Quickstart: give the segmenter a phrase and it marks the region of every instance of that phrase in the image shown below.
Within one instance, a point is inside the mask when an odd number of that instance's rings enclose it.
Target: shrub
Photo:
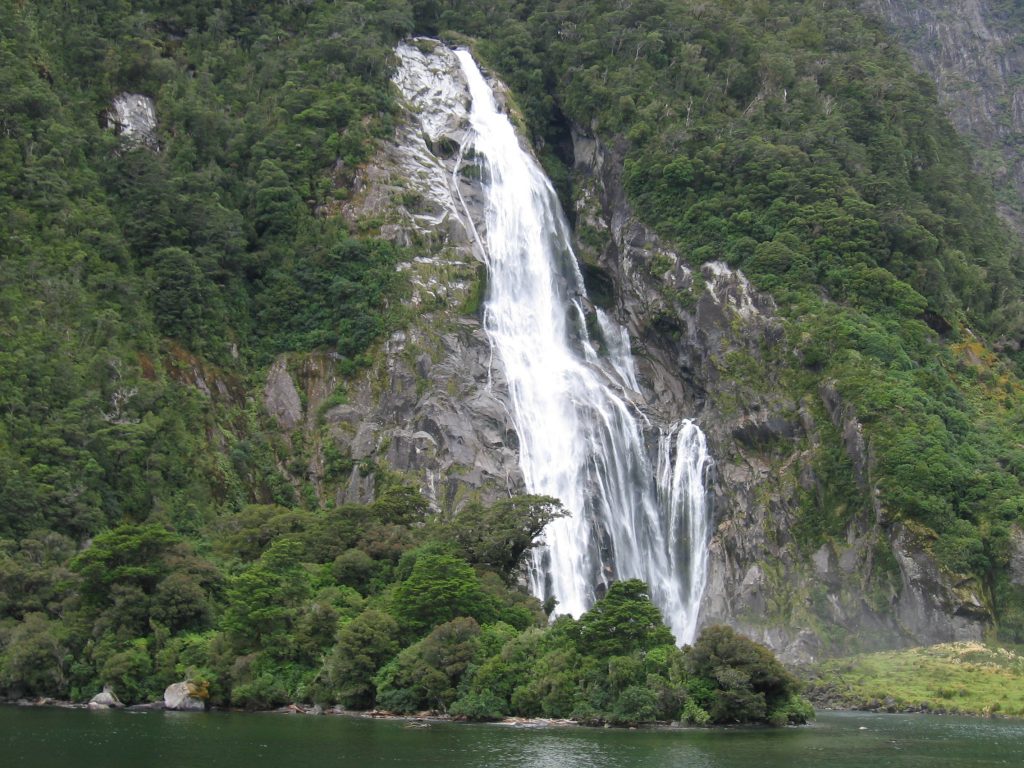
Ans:
[[[232,705],[243,707],[250,710],[258,710],[271,708],[289,703],[290,697],[286,689],[276,680],[274,675],[270,673],[263,673],[251,682],[238,685],[233,688],[231,694]]]
[[[465,694],[454,702],[449,709],[449,714],[475,721],[489,721],[500,720],[504,715],[505,703],[492,693],[485,691]]]

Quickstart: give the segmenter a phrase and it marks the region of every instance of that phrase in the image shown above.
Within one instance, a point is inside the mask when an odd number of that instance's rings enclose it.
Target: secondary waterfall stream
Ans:
[[[653,598],[680,643],[692,642],[706,580],[708,528],[705,477],[711,463],[702,431],[688,419],[660,428],[645,417],[627,332],[599,309],[590,307],[571,243],[569,227],[550,182],[530,153],[523,150],[509,118],[497,108],[493,92],[468,51],[455,51],[471,93],[470,127],[451,186],[459,190],[458,174],[469,164],[479,171],[486,200],[482,231],[476,233],[489,272],[483,323],[509,384],[512,417],[519,439],[520,463],[528,492],[558,497],[571,514],[549,524],[544,531],[545,546],[535,549],[529,578],[532,592],[541,598],[555,597],[558,612],[580,616],[616,579],[641,578],[649,584]],[[431,92],[439,99],[455,89],[434,79]],[[404,67],[418,58],[410,49],[402,57]]]

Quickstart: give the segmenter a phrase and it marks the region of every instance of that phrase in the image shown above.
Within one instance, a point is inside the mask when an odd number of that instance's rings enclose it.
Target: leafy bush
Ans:
[[[231,693],[231,701],[233,705],[252,710],[259,710],[268,709],[289,703],[291,699],[289,693],[275,678],[272,673],[264,673],[252,681],[234,686]]]
[[[415,636],[458,617],[473,617],[481,623],[490,623],[498,618],[498,608],[493,598],[485,592],[471,566],[459,557],[441,554],[423,554],[417,558],[408,578],[396,587],[394,594],[393,610],[402,625]]]
[[[746,638],[727,626],[717,625],[705,628],[687,653],[687,669],[692,678],[688,689],[695,705],[708,714],[710,722],[719,723],[741,722],[776,722],[783,718],[802,723],[811,707],[799,697],[800,683],[788,672],[767,648]]]
[[[649,589],[645,583],[635,579],[612,583],[604,597],[580,619],[578,626],[580,652],[597,656],[626,656],[635,651],[645,651],[673,641],[671,633],[665,625],[657,608],[651,601]]]
[[[398,641],[399,627],[393,618],[371,607],[339,629],[337,640],[321,674],[328,698],[353,709],[367,709],[373,707],[376,697],[374,678],[381,666],[396,655],[401,648]]]
[[[688,699],[684,705],[680,715],[680,719],[685,722],[692,725],[703,726],[708,724],[711,720],[709,713],[705,710],[693,699]]]
[[[402,651],[396,658],[382,669],[375,679],[380,707],[399,712],[411,712],[428,709],[445,711],[455,701],[459,684],[476,652],[476,639],[481,629],[473,618],[457,618],[452,621],[436,627],[428,636]]]
[[[452,703],[448,711],[453,717],[460,717],[474,721],[487,721],[500,720],[505,714],[505,703],[491,692],[484,691],[479,693],[470,693],[462,696]]]

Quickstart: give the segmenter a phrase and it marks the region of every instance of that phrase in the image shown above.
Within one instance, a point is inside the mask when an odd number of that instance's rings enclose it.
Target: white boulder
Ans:
[[[103,690],[92,698],[87,706],[91,709],[99,709],[120,708],[124,706],[113,692],[109,686],[104,686]]]
[[[183,681],[168,686],[164,693],[164,706],[166,710],[185,711],[205,711],[205,689],[189,681]]]

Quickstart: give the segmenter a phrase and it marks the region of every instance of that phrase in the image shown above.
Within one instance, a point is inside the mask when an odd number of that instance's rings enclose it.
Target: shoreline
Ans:
[[[455,717],[443,713],[426,711],[412,714],[402,714],[378,710],[350,710],[335,706],[324,708],[317,705],[290,704],[275,708],[254,710],[242,708],[211,706],[203,710],[177,710],[166,707],[162,702],[142,703],[117,707],[105,706],[92,706],[87,702],[78,702],[45,697],[37,699],[0,699],[0,706],[83,710],[94,711],[161,712],[223,713],[255,715],[291,715],[343,717],[358,719],[406,721],[413,723],[480,723],[518,727],[603,727],[599,726],[588,726],[575,720],[548,718],[529,718],[509,716],[498,720],[484,720],[478,721]]]
[[[682,730],[720,730],[738,727],[753,728],[772,728],[768,725],[756,723],[695,726],[676,721],[658,721],[636,725],[619,726],[606,723],[592,724],[569,719],[509,716],[498,720],[473,720],[430,711],[408,714],[402,714],[379,710],[350,710],[335,706],[324,708],[314,705],[291,704],[271,709],[254,710],[228,707],[209,707],[205,710],[179,710],[191,714],[218,713],[254,715],[298,715],[316,717],[322,716],[369,720],[404,721],[408,727],[428,727],[434,724],[454,724],[491,725],[527,729],[568,728],[620,730],[628,731],[657,729]],[[47,698],[37,699],[0,700],[0,706],[83,710],[100,712],[121,711],[130,713],[151,712],[180,712],[166,707],[160,702],[143,703],[118,707],[92,707],[87,703]]]
[[[732,725],[694,726],[675,721],[646,723],[632,726],[614,726],[610,724],[589,724],[569,719],[545,718],[531,718],[510,716],[497,720],[471,720],[431,711],[403,714],[379,710],[350,710],[335,706],[325,708],[314,705],[291,704],[271,709],[254,710],[228,707],[209,707],[201,712],[197,710],[175,710],[165,707],[162,702],[143,703],[118,707],[92,707],[87,703],[47,698],[33,699],[0,699],[0,706],[88,710],[92,711],[163,712],[222,713],[256,715],[292,715],[341,717],[353,719],[405,721],[408,727],[425,727],[443,723],[484,724],[527,729],[572,728],[628,730],[661,729],[680,730],[717,730],[738,727],[770,727],[752,723]],[[815,712],[842,713],[949,716],[958,716],[982,719],[1024,720],[1022,717],[995,712],[975,712],[933,709],[912,706],[899,708],[883,700],[860,706],[836,706],[823,703],[814,705]]]

